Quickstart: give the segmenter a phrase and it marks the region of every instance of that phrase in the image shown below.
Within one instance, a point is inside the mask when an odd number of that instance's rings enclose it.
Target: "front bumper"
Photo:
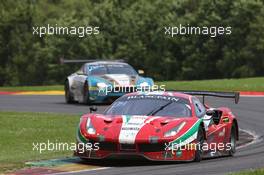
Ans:
[[[92,102],[97,103],[112,102],[116,100],[118,98],[124,95],[125,95],[125,93],[117,92],[119,93],[115,92],[111,92],[106,94],[107,95],[103,94],[100,94],[98,90],[91,90],[93,91],[89,91],[89,101]]]
[[[98,145],[99,149],[89,149],[89,150],[77,147],[77,148],[74,153],[74,155],[82,158],[91,159],[102,159],[115,157],[126,158],[132,157],[134,156],[146,158],[146,159],[154,161],[192,161],[194,158],[195,154],[195,150],[175,150],[173,151],[169,150],[165,150],[165,143],[149,143],[127,144],[123,144],[107,142],[97,142],[91,141],[88,143],[98,143]],[[81,142],[77,142],[78,145]]]

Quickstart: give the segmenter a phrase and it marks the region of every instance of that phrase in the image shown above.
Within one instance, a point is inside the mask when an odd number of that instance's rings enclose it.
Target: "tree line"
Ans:
[[[157,80],[183,80],[248,77],[264,75],[264,0],[253,0],[249,1],[241,0],[158,0],[50,0],[10,0],[12,1],[0,1],[0,85],[38,85],[63,83],[66,76],[76,70],[81,65],[59,65],[59,58],[63,57],[69,59],[125,59],[137,69],[144,69],[146,74]],[[47,24],[55,26],[98,26],[100,31],[99,35],[92,35],[81,37],[74,35],[47,35],[40,37],[33,34],[33,26],[47,26]],[[165,27],[172,26],[179,26],[180,24],[184,26],[231,27],[231,34],[212,37],[208,35],[179,35],[172,37],[165,34]]]

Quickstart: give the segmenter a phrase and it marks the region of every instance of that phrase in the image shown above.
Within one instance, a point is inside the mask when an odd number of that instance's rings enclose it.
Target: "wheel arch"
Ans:
[[[239,140],[239,132],[238,123],[236,119],[233,119],[231,127],[233,126],[233,123],[235,125],[236,129],[236,140]]]
[[[68,76],[67,78],[65,78],[64,83],[65,85],[68,81],[69,82]]]
[[[65,84],[68,80],[69,86],[71,88],[73,80],[73,77],[69,76],[67,78],[66,77],[64,82]]]

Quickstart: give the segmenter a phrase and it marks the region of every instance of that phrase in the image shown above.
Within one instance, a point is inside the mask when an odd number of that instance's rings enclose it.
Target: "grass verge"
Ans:
[[[39,151],[33,150],[33,143],[40,143],[42,142],[47,143],[47,141],[53,142],[74,143],[75,139],[76,128],[78,124],[80,116],[75,115],[46,113],[13,112],[0,112],[0,138],[1,136],[0,145],[0,173],[6,172],[12,170],[24,167],[26,161],[31,161],[54,158],[72,156],[73,152],[65,150],[66,151],[43,151],[41,154]]]
[[[264,77],[260,77],[258,78],[254,78],[234,79],[223,79],[215,80],[185,81],[171,81],[157,82],[158,85],[164,84],[167,90],[168,89],[189,90],[198,90],[219,91],[264,91]]]
[[[264,173],[264,168],[260,169],[257,169],[245,171],[236,173],[232,173],[229,175],[263,175]]]
[[[206,80],[184,81],[165,81],[155,82],[159,85],[165,85],[166,89],[191,90],[198,90],[219,91],[260,91],[264,92],[264,77],[258,77],[257,78],[253,78],[231,79],[226,79]],[[59,90],[64,90],[64,87],[61,85],[54,85],[50,86],[24,86],[4,87],[0,87],[0,91],[38,91]]]

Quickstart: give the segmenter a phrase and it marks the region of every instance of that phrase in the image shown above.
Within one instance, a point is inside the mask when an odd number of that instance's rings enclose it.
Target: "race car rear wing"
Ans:
[[[108,59],[109,60],[95,59],[88,59],[90,60],[82,59],[75,59],[73,60],[65,59],[62,57],[61,56],[60,61],[59,59],[61,66],[62,64],[73,63],[87,63],[99,61],[104,61],[119,62],[125,62],[125,60],[121,59],[114,60]]]
[[[224,92],[208,91],[194,91],[178,90],[167,90],[165,91],[170,91],[183,93],[191,95],[195,95],[202,96],[203,100],[203,105],[205,101],[205,96],[209,96],[225,98],[232,98],[236,101],[235,102],[236,105],[239,101],[240,93],[238,92]]]

